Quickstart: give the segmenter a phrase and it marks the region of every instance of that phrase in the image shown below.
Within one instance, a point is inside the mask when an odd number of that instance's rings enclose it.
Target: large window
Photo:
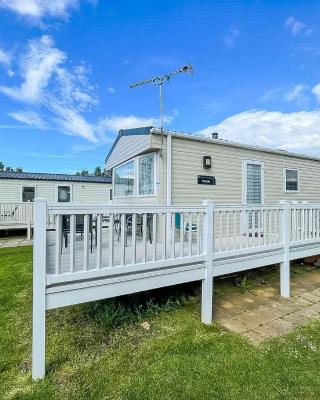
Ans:
[[[155,184],[154,179],[154,155],[152,154],[150,155],[143,156],[138,159],[139,183],[139,195],[153,195],[154,193],[154,188]]]
[[[127,163],[114,169],[114,197],[126,197],[134,195],[134,160]]]
[[[22,187],[22,202],[33,202],[35,197],[35,187],[27,186],[26,187]]]
[[[298,190],[299,185],[298,180],[298,170],[296,169],[285,169],[285,191],[292,192],[297,192]]]
[[[58,186],[58,202],[70,202],[71,200],[71,187],[69,186]]]

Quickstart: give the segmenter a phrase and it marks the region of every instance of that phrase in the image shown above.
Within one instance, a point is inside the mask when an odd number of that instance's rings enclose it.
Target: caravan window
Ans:
[[[70,186],[58,186],[58,202],[70,202],[71,200],[71,190]]]
[[[298,190],[298,170],[296,169],[285,169],[285,191],[293,192],[297,192]]]
[[[139,157],[138,161],[139,181],[139,195],[153,195],[155,192],[154,165],[154,154],[150,154],[145,156]]]
[[[35,197],[35,187],[27,186],[26,187],[22,187],[22,202],[33,202]]]
[[[134,161],[130,161],[114,169],[114,197],[128,197],[134,195]]]

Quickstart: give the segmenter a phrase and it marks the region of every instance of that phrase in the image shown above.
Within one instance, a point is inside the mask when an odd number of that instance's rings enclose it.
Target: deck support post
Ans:
[[[27,224],[27,240],[31,240],[31,223],[30,218]]]
[[[32,378],[35,380],[43,378],[45,374],[45,324],[46,296],[45,292],[46,284],[46,230],[47,208],[46,199],[35,199],[34,206],[34,231],[33,254],[33,316],[32,339]]]
[[[290,258],[289,254],[290,234],[290,206],[288,201],[283,201],[284,207],[283,211],[282,226],[283,241],[284,249],[284,260],[280,264],[280,293],[282,297],[290,297]]]
[[[204,218],[203,231],[203,238],[204,250],[206,258],[205,265],[205,276],[202,282],[201,311],[201,321],[205,324],[212,324],[213,316],[213,269],[212,262],[213,264],[214,241],[214,204],[212,200],[206,200],[202,203],[206,206],[206,213]]]

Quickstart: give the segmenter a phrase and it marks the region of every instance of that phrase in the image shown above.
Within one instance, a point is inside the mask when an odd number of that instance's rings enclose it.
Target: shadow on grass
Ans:
[[[116,327],[133,324],[152,317],[158,316],[160,313],[172,311],[182,306],[188,302],[191,297],[196,297],[199,293],[199,283],[191,283],[164,288],[123,296],[117,298],[104,300],[87,304],[84,311],[86,315],[87,319],[94,321],[100,329],[101,328],[106,333]]]

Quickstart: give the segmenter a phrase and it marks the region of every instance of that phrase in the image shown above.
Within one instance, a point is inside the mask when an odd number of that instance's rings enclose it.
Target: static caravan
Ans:
[[[42,378],[45,372],[45,310],[189,282],[201,281],[201,320],[208,325],[213,321],[213,282],[216,277],[241,271],[280,264],[280,294],[285,297],[290,297],[290,261],[319,254],[320,242],[320,207],[319,196],[320,160],[303,155],[239,144],[218,139],[168,132],[149,127],[121,131],[106,159],[106,167],[113,170],[113,204],[80,206],[59,204],[47,205],[45,201],[37,200],[34,207],[35,215],[34,255],[33,356],[33,379]],[[68,214],[74,223],[79,215],[85,220],[82,236],[77,235],[75,224],[70,224],[68,245],[62,246],[61,218]],[[56,220],[55,232],[47,232],[47,221]],[[89,220],[94,221],[96,238],[93,242],[89,226]]]
[[[113,191],[115,204],[123,204],[137,202],[141,204],[167,205],[200,204],[204,199],[212,200],[218,204],[265,204],[276,203],[282,200],[312,202],[320,202],[320,187],[317,183],[320,179],[320,159],[306,155],[230,142],[216,137],[210,138],[201,136],[160,130],[151,127],[121,130],[106,159],[106,169],[113,169]]]
[[[28,227],[29,235],[33,219],[33,202],[35,198],[45,198],[49,203],[78,204],[104,204],[110,202],[111,188],[111,177],[80,176],[61,174],[17,172],[0,172],[0,229],[5,230]]]

